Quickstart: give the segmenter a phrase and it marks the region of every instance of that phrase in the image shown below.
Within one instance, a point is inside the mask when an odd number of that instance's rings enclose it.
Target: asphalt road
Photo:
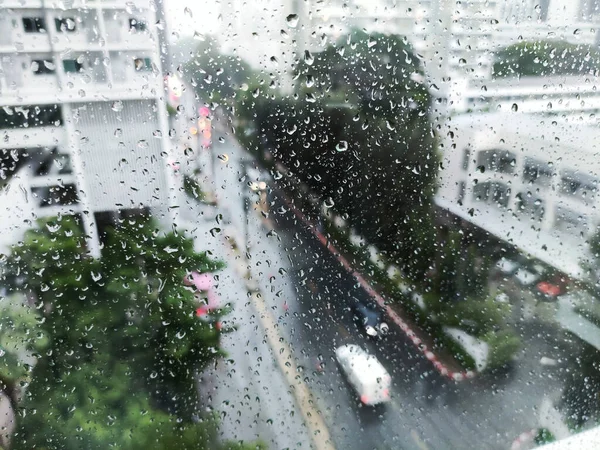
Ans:
[[[305,224],[298,222],[280,200],[271,205],[271,218],[275,226],[274,231],[265,226],[256,213],[249,214],[247,221],[251,272],[258,282],[280,332],[293,351],[299,374],[309,386],[338,449],[462,449],[472,447],[480,449],[507,449],[518,434],[538,425],[537,409],[544,396],[554,394],[562,385],[562,375],[559,371],[542,367],[539,363],[540,356],[552,356],[551,349],[542,334],[524,336],[526,346],[512,370],[500,375],[479,377],[473,380],[456,383],[441,377],[400,331],[394,328],[385,340],[377,342],[370,341],[354,326],[347,308],[349,298],[366,299],[368,295],[327,249],[316,240]],[[358,343],[377,356],[393,377],[392,402],[382,407],[374,408],[363,407],[335,364],[333,353],[336,347],[346,343]],[[245,224],[241,199],[240,169],[235,160],[247,156],[232,139],[226,137],[214,151],[228,154],[228,160],[217,168],[217,190],[226,217],[237,231]],[[252,375],[252,359],[243,367],[236,367],[242,377]],[[274,433],[288,434],[284,419]],[[236,345],[248,346],[240,340]]]

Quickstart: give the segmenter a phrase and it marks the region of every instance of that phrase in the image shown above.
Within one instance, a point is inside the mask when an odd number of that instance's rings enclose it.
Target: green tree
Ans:
[[[576,426],[584,425],[590,419],[598,421],[600,417],[600,351],[592,346],[582,342],[578,353],[574,355],[572,363],[573,369],[569,371],[569,375],[562,396],[562,402],[573,421]]]
[[[180,41],[175,52],[179,54],[180,61],[181,59],[184,78],[192,84],[196,93],[200,98],[226,102],[232,99],[237,91],[245,84],[252,84],[255,78],[255,73],[246,62],[237,56],[227,54],[223,52],[215,38],[211,36],[204,36],[202,40],[193,39]]]
[[[600,51],[594,46],[583,44],[573,44],[563,41],[541,40],[540,41],[522,42],[507,47],[497,53],[493,67],[493,76],[498,78],[502,77],[519,76],[577,75],[588,73],[596,73],[600,67]]]
[[[126,220],[110,230],[100,259],[94,260],[86,256],[82,231],[73,217],[40,221],[36,228],[27,232],[23,243],[15,248],[7,260],[8,268],[29,280],[23,288],[34,298],[43,317],[41,328],[49,336],[48,349],[39,356],[23,406],[23,412],[15,440],[17,448],[138,448],[141,441],[153,448],[192,448],[191,438],[209,433],[208,426],[191,423],[198,405],[195,374],[219,354],[219,331],[212,322],[201,321],[194,314],[199,301],[192,289],[185,286],[182,280],[192,271],[207,272],[219,269],[223,265],[194,250],[193,242],[181,234],[161,232],[150,218],[139,217]],[[151,445],[148,436],[155,436],[158,428],[164,435],[169,428],[185,441],[186,445],[172,447],[176,442]]]
[[[0,349],[2,353],[0,361],[0,387],[10,400],[13,411],[17,411],[18,402],[20,393],[20,383],[29,381],[36,355],[47,347],[48,339],[39,322],[39,316],[36,311],[27,305],[22,295],[14,294],[6,298],[0,298]]]
[[[297,84],[293,95],[281,98],[261,89],[246,93],[238,98],[237,111],[256,131],[255,148],[260,149],[267,145],[274,157],[290,169],[323,200],[334,204],[337,212],[348,215],[353,226],[373,244],[400,261],[404,271],[415,278],[422,278],[432,258],[435,241],[431,223],[431,203],[439,161],[435,148],[435,139],[428,113],[432,100],[425,86],[417,82],[423,71],[405,38],[354,31],[320,53],[306,56],[295,69]],[[424,239],[413,239],[417,235]]]

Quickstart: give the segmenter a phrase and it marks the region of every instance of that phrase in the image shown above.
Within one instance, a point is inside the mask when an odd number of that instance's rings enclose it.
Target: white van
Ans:
[[[350,383],[354,388],[358,394],[362,403],[368,405],[373,405],[390,401],[390,392],[391,378],[386,370],[373,354],[371,355],[357,345],[345,345],[336,349],[336,357],[339,364],[346,375]]]

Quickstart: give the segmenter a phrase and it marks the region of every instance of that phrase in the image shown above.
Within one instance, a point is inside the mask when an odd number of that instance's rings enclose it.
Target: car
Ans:
[[[364,302],[356,301],[352,304],[351,309],[354,321],[359,328],[364,330],[367,335],[374,338],[377,337],[382,337],[388,334],[389,330],[389,327],[385,321],[383,312],[374,304]]]
[[[338,347],[335,352],[336,359],[350,384],[358,394],[361,402],[365,405],[375,405],[388,402],[390,401],[390,396],[391,378],[388,372],[374,355],[368,353],[358,345],[350,344]]]
[[[570,281],[567,276],[561,275],[556,275],[548,279],[537,283],[536,288],[537,294],[546,300],[555,300],[557,297],[566,293],[568,289]]]
[[[495,301],[499,303],[510,303],[510,298],[507,293],[502,292],[500,293],[498,293],[495,297]]]
[[[504,257],[503,257],[497,261],[495,267],[499,272],[505,275],[511,275],[515,273],[519,269],[520,265],[518,261]]]
[[[530,286],[536,284],[541,278],[545,274],[545,269],[542,265],[538,264],[534,264],[530,266],[523,266],[519,268],[516,272],[514,276],[517,281],[523,286]]]

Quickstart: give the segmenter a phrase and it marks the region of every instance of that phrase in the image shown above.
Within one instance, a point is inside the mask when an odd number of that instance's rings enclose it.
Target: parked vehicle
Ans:
[[[344,345],[336,349],[336,358],[340,366],[348,380],[359,396],[361,402],[366,405],[374,405],[390,401],[390,395],[391,377],[387,371],[374,355],[369,354],[357,345],[350,344]]]
[[[389,331],[389,327],[386,322],[385,324],[383,312],[375,304],[356,301],[351,306],[354,321],[359,328],[364,330],[367,335],[374,338],[377,337],[384,337]]]
[[[537,283],[542,277],[546,271],[543,265],[537,264],[533,264],[529,266],[523,266],[519,268],[516,272],[514,276],[519,283],[524,286],[531,286]]]
[[[570,282],[569,278],[564,275],[555,275],[547,280],[538,282],[536,286],[537,294],[541,297],[546,300],[556,300],[558,296],[565,294],[567,292]]]
[[[507,276],[512,275],[519,269],[520,265],[518,261],[504,257],[497,261],[495,266],[496,270],[502,274]]]

